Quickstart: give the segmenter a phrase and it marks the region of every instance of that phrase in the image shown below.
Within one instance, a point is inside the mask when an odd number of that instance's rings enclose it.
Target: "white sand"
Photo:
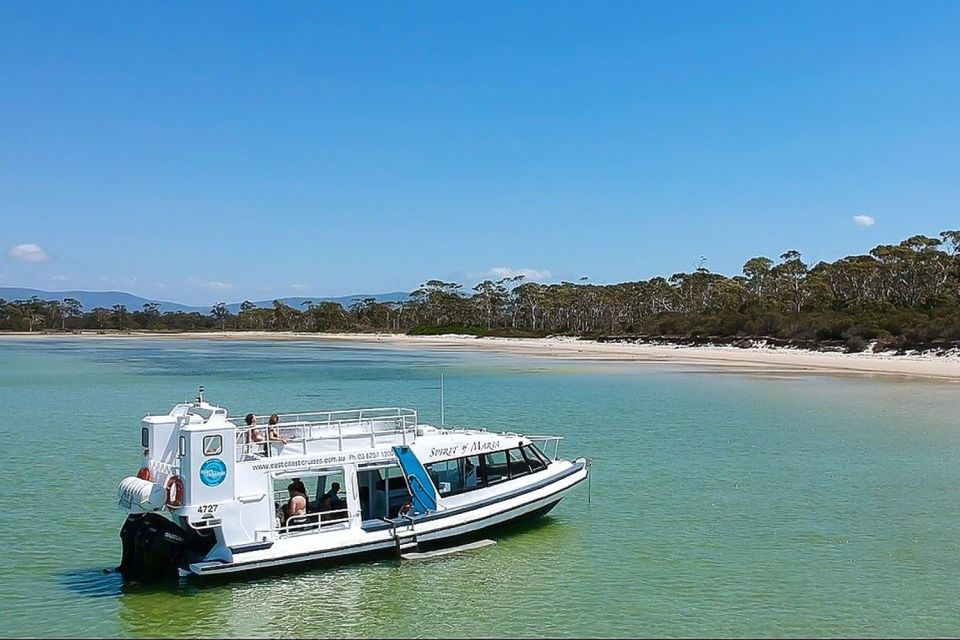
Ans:
[[[282,340],[318,340],[322,341],[370,343],[417,348],[443,348],[501,352],[529,356],[601,361],[628,361],[642,363],[663,363],[706,367],[733,368],[759,373],[783,374],[797,373],[866,374],[918,377],[960,381],[960,353],[941,356],[931,354],[903,355],[864,353],[856,354],[814,352],[794,349],[774,348],[751,348],[700,346],[695,347],[622,343],[606,343],[562,337],[540,338],[481,338],[457,335],[429,336],[409,336],[400,334],[368,333],[328,334],[248,331],[244,332],[177,333],[148,333],[142,332],[99,334],[90,331],[80,334],[0,333],[0,339],[34,340],[39,339],[143,339]]]

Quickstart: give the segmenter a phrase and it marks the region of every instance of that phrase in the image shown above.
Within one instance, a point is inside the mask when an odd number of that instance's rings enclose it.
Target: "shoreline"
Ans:
[[[931,354],[897,355],[882,353],[854,353],[822,352],[776,347],[689,346],[642,344],[623,342],[600,342],[569,337],[523,338],[480,337],[460,335],[416,336],[391,333],[299,333],[293,332],[239,331],[193,333],[162,333],[132,331],[128,333],[48,333],[0,332],[0,341],[73,340],[181,339],[240,341],[319,341],[384,345],[414,348],[443,348],[574,360],[670,364],[692,366],[704,366],[758,373],[785,374],[863,374],[960,381],[960,354],[939,356]]]

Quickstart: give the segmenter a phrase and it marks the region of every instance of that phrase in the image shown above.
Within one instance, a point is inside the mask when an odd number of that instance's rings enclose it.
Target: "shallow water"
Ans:
[[[60,341],[41,342],[0,341],[0,397],[8,455],[0,470],[0,635],[133,636],[575,636],[799,636],[956,635],[960,627],[960,526],[958,522],[960,391],[956,385],[852,377],[724,375],[663,365],[585,363],[455,351],[290,342],[226,342],[199,340]],[[117,576],[101,571],[118,563],[121,514],[116,508],[116,484],[138,468],[138,422],[145,413],[164,413],[205,384],[208,399],[236,413],[396,405],[418,408],[423,422],[439,422],[438,376],[444,371],[447,423],[564,435],[561,454],[594,458],[591,497],[583,486],[540,522],[496,534],[498,546],[435,560],[402,564],[392,559],[178,588],[124,587]]]

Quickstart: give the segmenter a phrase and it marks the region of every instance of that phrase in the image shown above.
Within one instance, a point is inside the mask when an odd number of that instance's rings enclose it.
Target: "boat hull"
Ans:
[[[431,514],[429,521],[415,522],[414,527],[419,545],[428,548],[470,538],[493,529],[539,518],[555,508],[567,493],[587,479],[589,471],[586,465],[578,465],[573,471],[538,489],[520,493],[504,503],[502,509],[496,504],[482,504],[472,508],[460,509],[453,515]],[[238,573],[274,571],[281,568],[285,570],[352,561],[373,556],[397,553],[397,542],[389,533],[390,525],[385,524],[380,528],[381,535],[376,539],[340,547],[290,555],[227,563],[201,563],[190,566],[189,570],[181,570],[181,577],[207,577],[234,575]],[[377,534],[367,531],[371,538]]]

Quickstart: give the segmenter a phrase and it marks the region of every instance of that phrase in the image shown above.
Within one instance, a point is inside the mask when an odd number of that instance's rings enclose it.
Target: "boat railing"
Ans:
[[[230,418],[236,429],[236,445],[239,453],[260,456],[270,456],[275,454],[273,445],[282,442],[285,446],[298,445],[300,455],[309,453],[309,443],[323,440],[336,440],[338,452],[343,450],[345,441],[354,441],[368,438],[370,447],[377,447],[377,438],[400,436],[400,444],[407,445],[415,441],[418,423],[416,410],[397,408],[375,408],[367,409],[325,412],[309,412],[278,414],[279,422],[274,425],[268,425],[268,416],[257,416],[257,425],[246,426],[243,418]]]
[[[180,466],[176,465],[156,459],[150,459],[148,467],[155,482],[164,487],[168,478],[180,475]]]
[[[255,537],[260,540],[264,535],[284,537],[292,535],[317,534],[333,529],[349,528],[351,518],[348,509],[344,508],[329,511],[315,512],[289,517],[286,523],[268,528],[259,528],[255,530]],[[344,524],[348,527],[337,526]]]
[[[546,455],[548,455],[548,448],[552,442],[554,451],[551,460],[555,461],[559,459],[558,452],[560,441],[563,441],[563,436],[549,436],[525,435],[525,437],[538,446],[539,449]]]

